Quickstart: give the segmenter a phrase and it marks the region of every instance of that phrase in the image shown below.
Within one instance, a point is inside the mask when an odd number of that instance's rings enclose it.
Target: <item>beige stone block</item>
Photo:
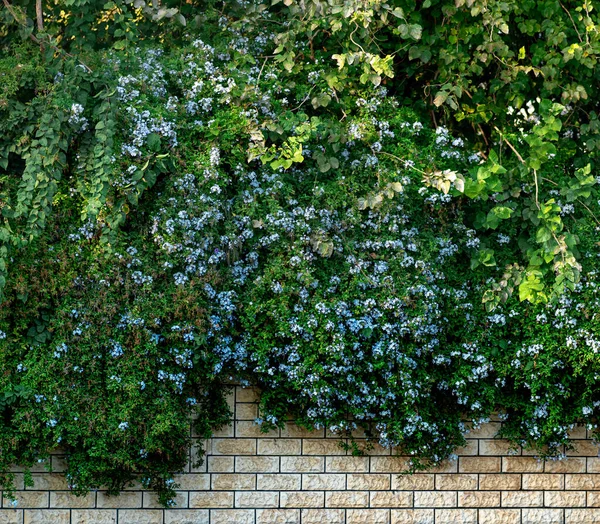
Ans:
[[[35,473],[31,475],[34,484],[33,488],[27,488],[25,489],[37,490],[68,490],[69,488],[65,475],[54,473]]]
[[[70,510],[66,509],[26,509],[24,512],[24,524],[70,524]]]
[[[482,424],[478,429],[472,429],[465,435],[472,439],[487,439],[494,438],[497,434],[501,426],[501,422],[488,422],[490,423]]]
[[[165,516],[164,524],[209,524],[209,510],[205,509],[185,509],[179,510],[166,510],[164,514]]]
[[[0,524],[22,524],[23,520],[23,510],[9,509],[0,509]]]
[[[474,508],[482,507],[500,507],[500,491],[458,491],[458,507],[476,507]]]
[[[207,474],[197,473],[188,473],[190,474],[175,475],[174,478],[175,483],[178,484],[178,489],[183,490],[203,490],[210,489],[210,479],[211,475]]]
[[[479,490],[517,490],[521,489],[521,475],[517,474],[481,474],[479,477]]]
[[[415,473],[415,474],[392,475],[391,479],[392,481],[391,489],[402,490],[434,490],[434,475],[432,474]]]
[[[110,496],[105,492],[97,492],[96,506],[99,508],[142,508],[142,492],[127,492],[123,491],[119,496]]]
[[[233,508],[233,504],[234,496],[232,492],[197,491],[197,492],[189,492],[189,508],[196,508],[206,509],[210,508]]]
[[[233,423],[229,423],[219,428],[213,429],[212,434],[213,438],[232,438],[235,436],[235,432]]]
[[[391,489],[391,474],[369,474],[351,473],[347,475],[347,489],[352,490],[387,490]]]
[[[501,505],[504,507],[539,507],[543,506],[543,491],[507,491],[502,493]]]
[[[600,473],[600,458],[597,458],[589,457],[585,459],[587,464],[587,473]]]
[[[544,505],[547,507],[586,507],[586,491],[546,491],[544,494]]]
[[[600,489],[600,474],[565,474],[565,488],[568,490],[593,490]]]
[[[286,422],[284,427],[281,430],[281,437],[294,438],[321,438],[325,437],[325,430],[323,429],[317,430],[313,428],[309,429],[298,426],[293,422]]]
[[[434,524],[434,509],[400,509],[402,510],[392,509],[391,512],[391,524]]]
[[[244,491],[235,493],[235,504],[236,508],[276,508],[279,504],[279,492],[273,491]]]
[[[501,457],[477,457],[463,456],[459,458],[459,472],[464,473],[495,473],[501,471]]]
[[[407,457],[387,456],[370,457],[371,472],[378,473],[402,473],[408,470],[409,464],[409,460]]]
[[[458,460],[446,460],[436,466],[429,468],[428,471],[432,473],[454,473],[458,472]],[[463,458],[469,458],[471,457],[460,457]],[[472,457],[473,459],[477,457]]]
[[[547,473],[586,473],[586,458],[579,458],[571,457],[563,460],[547,460],[544,464],[544,471]]]
[[[346,450],[342,448],[339,440],[317,439],[304,439],[302,442],[302,453],[305,455],[347,455]]]
[[[326,457],[326,472],[369,472],[369,457],[341,456],[343,457]]]
[[[253,509],[212,509],[210,512],[210,524],[255,524],[255,513]]]
[[[273,456],[240,456],[235,458],[235,471],[243,473],[248,472],[259,472],[266,473],[279,471],[279,457]]]
[[[15,507],[20,509],[29,508],[47,508],[49,505],[49,493],[46,491],[16,491],[14,494],[14,498],[17,502]],[[8,498],[4,497],[3,500],[3,508],[13,508],[12,502]]]
[[[135,524],[163,524],[163,510],[141,510],[119,509],[118,512],[118,520],[120,523]]]
[[[117,510],[99,509],[73,509],[71,515],[71,524],[116,524],[117,520]]]
[[[332,508],[352,508],[369,507],[369,491],[330,491],[325,494],[325,506]]]
[[[500,439],[481,439],[479,442],[479,455],[487,456],[488,455],[500,456],[507,455],[521,455],[521,449],[510,442],[511,441]]]
[[[315,474],[310,473],[306,474],[302,474],[302,490],[341,490],[346,489],[346,476],[343,474]],[[294,489],[293,487],[288,489]],[[359,487],[354,489],[360,489]]]
[[[253,403],[259,401],[260,390],[255,387],[250,387],[244,388],[240,386],[237,386],[235,392],[235,399],[236,403],[247,402],[251,402]]]
[[[236,420],[240,420],[254,421],[258,416],[258,404],[252,403],[238,403],[236,406],[235,416]]]
[[[302,524],[346,524],[345,519],[345,514],[344,510],[338,509],[302,509],[301,512]]]
[[[521,524],[521,509],[480,509],[478,513],[479,519],[479,524]]]
[[[435,520],[436,524],[478,524],[477,510],[473,509],[435,509]]]
[[[274,438],[279,436],[279,429],[271,429],[266,432],[262,430],[262,425],[257,424],[253,421],[235,421],[235,434],[236,438]]]
[[[394,508],[407,507],[412,507],[413,503],[413,496],[412,492],[404,491],[370,491],[370,506],[375,508],[380,507]]]
[[[567,456],[575,456],[598,457],[599,455],[599,446],[594,441],[590,440],[575,440],[570,442],[575,446],[575,449],[566,451]]]
[[[296,509],[260,509],[256,511],[256,524],[300,524],[300,510]]]
[[[457,447],[456,454],[460,456],[473,456],[479,454],[479,439],[467,439],[466,445],[458,448]]]
[[[587,494],[587,506],[590,507],[600,507],[600,491],[588,491]]]
[[[91,508],[95,507],[96,494],[93,491],[84,496],[77,496],[72,492],[66,491],[68,492],[50,492],[50,507],[55,508]]]
[[[258,455],[300,455],[302,451],[302,441],[299,439],[288,439],[282,438],[280,439],[262,439],[258,440]]]
[[[579,425],[569,431],[568,434],[568,438],[571,439],[586,439],[587,437],[587,432],[586,427],[582,425]]]
[[[255,455],[257,450],[256,440],[252,439],[220,439],[216,438],[212,440],[212,445],[211,454],[216,455]]]
[[[524,508],[522,511],[522,524],[563,524],[563,510],[559,509],[541,509]],[[583,524],[587,521],[579,521],[578,524]]]
[[[325,469],[325,457],[311,456],[289,456],[285,457],[281,457],[281,472],[314,473],[322,473]]]
[[[211,489],[216,490],[224,490],[228,491],[233,490],[251,490],[256,489],[256,474],[246,474],[236,473],[232,474],[222,473],[211,475]]]
[[[560,474],[522,474],[522,488],[525,490],[534,490],[538,489],[545,490],[555,490],[564,489],[564,475]]]
[[[207,471],[213,473],[211,472],[224,473],[234,473],[234,456],[208,456],[207,459]]]
[[[476,490],[478,478],[476,474],[435,474],[435,490]]]
[[[257,477],[257,489],[262,490],[301,490],[301,474],[285,474],[281,473],[279,474],[259,474]]]
[[[235,389],[231,388],[229,391],[225,392],[225,399],[229,409],[230,409],[232,413],[234,411],[235,403]]]
[[[371,440],[363,439],[355,439],[354,443],[355,442],[362,451],[365,456],[389,456],[392,452],[391,448],[387,447],[383,447],[379,444]]]
[[[346,512],[346,524],[390,524],[390,509],[348,509]]]
[[[446,492],[424,491],[414,491],[414,508],[423,507],[427,507],[431,508],[440,507],[457,507],[457,492]]]
[[[280,494],[280,506],[284,508],[323,508],[325,505],[325,493],[321,491],[282,491]]]
[[[544,472],[544,462],[540,461],[533,457],[502,457],[502,472],[522,472],[527,473],[540,472]]]
[[[596,509],[565,509],[565,524],[600,524],[600,510]]]

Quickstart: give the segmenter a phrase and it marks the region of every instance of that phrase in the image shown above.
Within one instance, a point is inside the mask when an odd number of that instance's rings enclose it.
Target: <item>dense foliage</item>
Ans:
[[[479,424],[496,411],[504,418],[503,436],[558,458],[570,428],[580,421],[597,430],[599,350],[598,176],[595,161],[598,142],[597,92],[598,21],[591,2],[379,1],[206,2],[181,4],[132,2],[9,3],[0,14],[0,363],[0,469],[43,462],[58,445],[67,454],[69,482],[79,492],[106,486],[114,493],[139,476],[169,504],[175,485],[172,475],[187,462],[190,416],[201,436],[230,417],[223,395],[232,379],[261,386],[260,424],[267,430],[292,413],[301,424],[349,434],[358,426],[382,444],[414,456],[415,469],[440,462],[463,443],[467,423]],[[10,491],[11,473],[0,478]]]

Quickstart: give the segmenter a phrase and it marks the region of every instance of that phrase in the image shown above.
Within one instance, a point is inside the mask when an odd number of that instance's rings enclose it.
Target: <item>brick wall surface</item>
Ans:
[[[180,486],[176,509],[160,510],[152,493],[133,487],[115,498],[98,491],[79,498],[71,494],[61,472],[65,461],[58,455],[53,457],[53,474],[41,469],[34,474],[35,487],[18,491],[16,509],[4,498],[0,510],[0,524],[265,524],[269,523],[304,524],[403,524],[484,523],[489,524],[536,523],[562,523],[569,524],[600,523],[600,460],[597,446],[589,440],[584,428],[578,428],[571,434],[576,447],[565,460],[541,462],[526,451],[510,449],[506,442],[494,438],[500,423],[492,422],[470,433],[467,446],[458,451],[458,459],[425,473],[402,475],[408,459],[394,455],[393,451],[375,446],[364,456],[353,456],[340,447],[340,438],[322,431],[307,432],[290,422],[282,429],[264,435],[253,422],[257,414],[256,390],[237,387],[229,398],[235,413],[234,424],[217,432],[206,444],[206,460],[200,468],[188,467],[186,472],[175,477]]]

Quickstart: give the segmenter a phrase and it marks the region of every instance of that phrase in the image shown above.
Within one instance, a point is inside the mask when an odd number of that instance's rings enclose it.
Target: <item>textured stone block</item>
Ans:
[[[118,520],[120,523],[135,524],[163,524],[163,510],[138,510],[118,509]]]
[[[281,437],[296,438],[316,438],[325,437],[325,430],[323,429],[318,430],[312,429],[303,428],[299,426],[292,422],[286,422],[284,426],[281,431]]]
[[[464,456],[459,458],[459,472],[464,473],[495,473],[501,471],[501,457],[474,457]]]
[[[280,506],[284,508],[323,508],[325,505],[325,493],[321,491],[283,491],[279,493],[280,499]]]
[[[569,507],[574,508],[586,506],[586,491],[548,491],[544,493],[544,505],[547,507]]]
[[[473,509],[435,509],[435,520],[436,524],[478,524],[477,510]]]
[[[279,504],[279,492],[273,491],[243,491],[235,493],[235,504],[236,508],[276,508]]]
[[[423,491],[414,491],[414,504],[415,508],[422,507],[434,508],[439,507],[457,507],[457,492],[445,492]]]
[[[252,474],[236,474],[238,473],[230,474],[225,473],[221,474],[211,474],[211,489],[216,490],[253,490],[256,486],[256,475]]]
[[[548,490],[555,490],[564,489],[564,475],[560,474],[522,474],[522,488],[525,490],[533,490],[537,489]]]
[[[477,489],[477,485],[478,479],[476,474],[435,474],[435,490],[473,490]]]
[[[600,509],[565,509],[565,524],[600,524]]]
[[[322,439],[304,439],[302,442],[302,454],[307,455],[347,455],[346,451],[340,445],[340,441],[336,440]]]
[[[337,457],[326,457],[326,472],[369,472],[369,457],[361,457],[347,456]]]
[[[71,524],[116,524],[117,520],[117,510],[97,509],[74,509],[71,514]]]
[[[26,509],[24,512],[24,524],[70,524],[70,510],[66,509]]]
[[[212,444],[211,453],[214,455],[255,455],[257,450],[256,440],[252,439],[212,439]]]
[[[569,457],[569,458],[561,460],[546,460],[544,466],[544,471],[547,473],[586,473],[586,459],[584,458]]]
[[[300,455],[302,450],[302,441],[299,439],[260,439],[258,442],[258,455]]]
[[[405,509],[397,510],[391,509],[391,524],[434,524],[434,509]]]
[[[480,509],[478,513],[479,519],[479,524],[521,524],[521,510],[517,509]]]
[[[279,457],[273,456],[242,456],[240,457],[235,457],[235,471],[243,473],[246,472],[262,472],[266,473],[271,472],[279,472]]]
[[[600,474],[565,474],[565,488],[568,490],[591,490],[600,489]]]
[[[460,456],[471,456],[479,454],[479,444],[477,439],[467,439],[467,445],[457,448],[456,454]]]
[[[234,456],[208,456],[207,459],[207,471],[213,473],[234,473]],[[241,458],[240,456],[235,458]]]
[[[432,473],[454,473],[458,472],[458,460],[447,460],[438,465],[434,467],[429,468],[428,472],[429,471]]]
[[[325,457],[311,456],[290,456],[288,457],[281,457],[281,471],[284,472],[309,473],[322,473],[325,469]]]
[[[600,491],[591,491],[587,492],[587,506],[590,507],[600,507]]]
[[[29,508],[47,508],[49,505],[49,493],[46,491],[17,491],[13,494],[16,501],[16,506],[13,506],[12,502],[6,497],[3,498],[3,507],[8,508],[13,508],[13,507],[22,509]]]
[[[301,478],[300,474],[285,474],[281,473],[279,474],[259,474],[257,477],[257,489],[262,490],[301,490]]]
[[[380,507],[394,508],[411,507],[413,503],[413,496],[412,492],[406,491],[370,491],[370,506],[375,508]]]
[[[209,510],[205,509],[185,509],[181,510],[165,510],[164,519],[165,524],[209,524]]]
[[[346,512],[346,524],[390,524],[390,509],[348,509]]]
[[[255,513],[253,509],[212,509],[210,512],[210,524],[255,524]]]
[[[515,474],[481,474],[479,477],[479,490],[517,490],[521,489],[521,475]]]
[[[189,508],[200,508],[204,509],[209,508],[233,508],[234,494],[229,492],[198,491],[198,492],[189,492]]]
[[[522,511],[522,524],[563,524],[563,510],[559,509],[536,509],[524,508]],[[578,524],[588,523],[584,520],[582,521],[578,521]]]
[[[591,440],[575,440],[571,442],[575,445],[575,449],[566,451],[567,456],[577,456],[594,457],[598,457],[600,449],[596,443]]]
[[[303,509],[301,512],[302,524],[345,524],[345,514],[344,510],[338,509]]]
[[[325,506],[333,508],[352,508],[369,507],[369,491],[332,491],[325,494]]]
[[[235,403],[247,402],[254,403],[259,400],[260,390],[255,387],[250,387],[244,388],[238,385],[235,390]]]
[[[225,425],[218,429],[214,429],[212,433],[213,437],[222,438],[232,438],[235,436],[235,432],[233,423]]]
[[[434,490],[434,474],[403,474],[401,475],[392,475],[391,479],[392,481],[391,489],[404,490]]]
[[[302,490],[342,490],[346,488],[346,476],[343,474],[302,474]]]
[[[98,508],[142,508],[142,492],[121,492],[121,494],[117,496],[110,496],[105,492],[97,492],[97,500],[96,504]]]
[[[273,438],[279,436],[279,429],[271,429],[266,432],[263,431],[261,426],[257,424],[253,421],[235,421],[235,438]]]
[[[190,474],[176,475],[174,477],[174,481],[179,485],[178,489],[183,490],[203,490],[210,489],[210,480],[211,476],[209,474],[195,473],[188,473]]]
[[[256,524],[300,524],[300,510],[296,509],[260,509],[256,511]]]
[[[0,509],[0,524],[21,524],[23,521],[23,510],[7,509]]]
[[[482,424],[478,429],[472,429],[465,435],[469,438],[474,439],[493,439],[497,434],[501,426],[500,422],[488,422],[490,423]]]
[[[240,420],[253,421],[258,417],[258,404],[254,403],[238,403],[236,406],[235,416],[236,420]]]
[[[32,489],[37,491],[46,490],[67,490],[69,489],[67,481],[64,475],[53,473],[34,473],[32,476],[34,487],[26,489]]]
[[[407,471],[409,466],[409,459],[406,457],[384,456],[378,457],[370,457],[371,472],[378,473],[402,473]]]
[[[352,490],[387,490],[391,489],[391,475],[387,474],[369,474],[351,473],[347,475],[347,489]]]
[[[517,447],[517,448],[507,440],[499,439],[481,439],[479,442],[479,455],[487,456],[490,455],[496,456],[511,455],[521,455],[521,449]]]
[[[91,492],[84,496],[77,496],[73,493],[68,491],[64,492],[50,492],[50,507],[55,508],[91,508],[95,507],[95,503],[96,497],[94,492]]]
[[[500,492],[496,491],[460,491],[458,494],[458,506],[463,507],[499,507],[501,501]]]
[[[544,472],[544,462],[532,457],[502,457],[502,472],[522,472],[526,473],[539,472]]]
[[[508,491],[502,492],[501,503],[502,507],[539,507],[543,506],[543,491]]]

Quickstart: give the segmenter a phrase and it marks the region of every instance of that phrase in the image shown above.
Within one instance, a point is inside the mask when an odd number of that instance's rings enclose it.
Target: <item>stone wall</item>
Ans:
[[[235,424],[219,432],[206,444],[207,454],[204,465],[176,477],[181,486],[176,509],[160,510],[152,494],[135,487],[114,498],[98,491],[80,499],[69,492],[63,475],[40,470],[34,474],[35,487],[18,492],[17,510],[5,499],[0,513],[0,523],[41,524],[93,523],[146,524],[259,524],[272,523],[323,524],[493,523],[557,523],[578,524],[600,522],[600,463],[597,446],[587,439],[585,428],[579,428],[571,434],[577,447],[566,460],[542,463],[523,451],[509,456],[507,442],[493,439],[500,422],[492,422],[469,434],[468,445],[459,451],[459,459],[435,470],[409,476],[398,474],[405,469],[406,459],[394,456],[389,450],[376,447],[366,456],[353,457],[340,447],[338,438],[323,431],[309,432],[300,429],[291,422],[282,430],[262,435],[253,421],[257,414],[255,390],[238,388],[230,397],[235,413]],[[58,455],[53,457],[54,471],[61,471],[65,461]]]

